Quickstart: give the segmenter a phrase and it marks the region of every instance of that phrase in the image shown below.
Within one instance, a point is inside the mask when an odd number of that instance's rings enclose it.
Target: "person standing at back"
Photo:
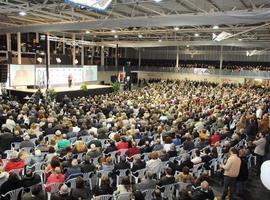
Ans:
[[[234,148],[230,148],[229,153],[228,152],[229,156],[228,159],[225,165],[221,165],[224,170],[224,187],[221,200],[225,200],[226,196],[229,194],[229,199],[231,200],[235,198],[232,197],[235,195],[235,189],[236,181],[240,171],[241,161],[237,154],[237,150]],[[229,193],[228,192],[229,190]]]

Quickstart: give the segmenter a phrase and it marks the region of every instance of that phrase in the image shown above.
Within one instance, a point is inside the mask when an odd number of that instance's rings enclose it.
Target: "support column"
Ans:
[[[17,32],[17,63],[20,64],[21,64],[21,33],[19,32]]]
[[[222,69],[223,65],[223,46],[221,46],[220,53],[220,69]]]
[[[65,49],[66,51],[65,44],[65,35],[63,35],[63,40],[62,47],[63,45],[62,49],[63,48],[62,50],[64,56],[65,54]]]
[[[174,67],[179,68],[179,46],[177,46],[176,55],[176,66]]]
[[[48,90],[49,86],[49,75],[50,59],[50,42],[49,38],[50,34],[48,32],[46,35],[46,87]]]
[[[72,64],[75,65],[76,53],[75,37],[75,34],[73,34],[72,37],[72,46],[73,44],[72,51]]]
[[[84,63],[84,46],[82,43],[81,52],[81,64],[83,67]],[[81,39],[83,41],[84,41],[84,37],[82,34]]]
[[[116,44],[115,53],[115,68],[119,70],[117,71],[120,71],[120,69],[118,65],[118,44]]]
[[[8,33],[6,35],[6,41],[7,49],[6,53],[7,63],[10,64],[12,63],[12,57],[11,42],[11,35],[12,34]]]
[[[101,46],[101,67],[104,67],[105,62],[104,61],[104,46]]]
[[[141,67],[141,48],[138,48],[138,64],[140,70]]]
[[[35,37],[36,43],[39,43],[39,33],[36,33],[36,39]]]
[[[6,34],[7,50],[8,52],[11,51],[11,34],[9,33]]]
[[[95,46],[92,47],[91,56],[91,65],[95,64],[94,63],[94,58],[95,50]]]

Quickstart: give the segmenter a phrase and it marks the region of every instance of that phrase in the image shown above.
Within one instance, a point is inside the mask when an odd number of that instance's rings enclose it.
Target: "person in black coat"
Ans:
[[[40,183],[41,183],[41,179],[39,175],[33,173],[32,170],[33,169],[26,169],[25,175],[22,177],[23,187],[25,188],[32,187],[30,186],[36,185]]]
[[[19,178],[17,175],[17,174],[11,172],[9,175],[9,176],[8,180],[1,185],[0,191],[0,195],[3,195],[10,191],[23,187],[23,183]],[[1,200],[8,200],[10,199],[9,196],[5,196],[7,197],[1,197]],[[19,199],[21,199],[20,197]]]
[[[190,199],[193,200],[214,200],[215,198],[214,192],[213,191],[209,186],[208,182],[207,181],[203,181],[201,184],[200,188],[195,190],[193,193],[189,192]]]
[[[162,187],[162,186],[170,184],[175,183],[175,177],[173,175],[173,170],[170,168],[168,166],[165,170],[165,174],[160,180],[157,185],[160,187]]]
[[[111,144],[105,149],[104,154],[109,154],[110,153],[118,150],[115,144],[115,141],[111,140],[110,141],[109,143]]]
[[[93,192],[95,196],[106,195],[112,195],[114,191],[114,190],[110,185],[110,180],[108,176],[103,175],[101,178],[101,184],[100,186],[96,186],[93,190]]]
[[[3,152],[6,150],[9,150],[14,139],[14,135],[12,133],[8,132],[3,132],[5,133],[1,133],[0,136],[0,151]]]
[[[81,171],[82,173],[95,172],[96,168],[94,164],[91,162],[90,161],[90,157],[86,155],[84,158],[84,160],[80,165]]]
[[[76,180],[76,188],[72,188],[70,193],[71,199],[75,200],[82,199],[90,199],[91,194],[89,188],[86,188],[84,184],[84,181],[82,177],[77,177]]]
[[[243,196],[244,194],[244,190],[246,182],[247,182],[249,173],[248,168],[247,160],[245,151],[244,149],[240,149],[239,152],[239,156],[241,160],[241,162],[239,174],[237,178],[237,194],[238,192],[239,196]]]
[[[144,160],[143,162],[140,157],[141,156],[135,156],[134,158],[133,165],[131,169],[132,172],[134,172],[141,169],[145,168],[146,164]]]

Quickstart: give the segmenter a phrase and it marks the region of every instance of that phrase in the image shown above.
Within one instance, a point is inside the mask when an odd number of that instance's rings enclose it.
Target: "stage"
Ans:
[[[77,97],[90,96],[98,95],[103,94],[107,94],[113,92],[112,86],[104,85],[87,85],[87,91],[80,90],[80,86],[64,87],[59,86],[55,87],[51,87],[52,90],[52,88],[55,90],[56,94],[56,100],[60,102],[62,98],[63,100],[64,95],[66,95],[71,98]],[[27,96],[30,97],[37,91],[37,89],[17,88],[9,88],[7,90],[10,95],[17,98],[17,100],[22,101],[20,102],[25,102]],[[44,95],[46,89],[41,89],[41,91]]]

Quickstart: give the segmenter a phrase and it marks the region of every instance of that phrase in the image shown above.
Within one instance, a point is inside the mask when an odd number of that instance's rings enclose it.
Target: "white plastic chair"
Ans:
[[[92,181],[91,177],[93,173],[94,172],[89,172],[87,173],[82,173],[83,177],[83,180],[89,183],[90,190],[94,189],[93,188],[92,185]]]
[[[11,150],[18,150],[20,148],[20,144],[22,143],[19,142],[15,142],[11,143]]]
[[[153,199],[153,191],[155,190],[151,189],[149,189],[142,191],[142,192],[146,200],[151,199]]]
[[[131,200],[132,198],[132,193],[130,192],[127,192],[118,194],[115,196],[115,200]]]
[[[114,200],[114,196],[112,195],[102,195],[94,197],[93,196],[93,200]]]
[[[122,170],[118,170],[119,174],[118,176],[117,174],[117,185],[119,185],[122,177],[126,176],[127,171],[129,171],[129,169],[120,169]]]
[[[19,195],[22,196],[23,190],[25,188],[22,187],[11,191],[10,191],[3,195],[0,196],[4,197],[9,196],[10,198],[10,200],[17,200],[19,197]]]
[[[175,184],[167,184],[169,185],[165,185],[160,188],[164,188],[164,191],[162,193],[162,197],[167,199],[171,200],[173,199]]]
[[[135,179],[135,183],[138,184],[139,180],[140,179],[144,177],[145,173],[147,170],[147,168],[143,168],[143,169],[138,170],[132,173],[132,175]],[[139,174],[137,176],[133,175],[135,174]]]
[[[65,183],[67,186],[70,182],[70,188],[75,189],[76,187],[76,178],[70,178],[72,179],[68,179]]]

